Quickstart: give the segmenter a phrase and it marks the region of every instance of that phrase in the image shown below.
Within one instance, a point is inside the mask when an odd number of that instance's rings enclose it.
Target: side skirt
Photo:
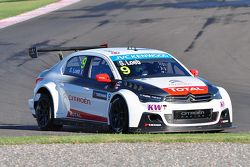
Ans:
[[[80,126],[84,126],[85,127],[90,125],[94,125],[106,127],[107,126],[108,128],[108,124],[105,122],[101,122],[88,120],[84,119],[70,118],[56,118],[55,120],[54,118],[54,122],[55,124],[64,125]]]

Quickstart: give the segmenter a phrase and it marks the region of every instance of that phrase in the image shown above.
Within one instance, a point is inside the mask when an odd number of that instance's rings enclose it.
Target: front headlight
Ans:
[[[213,99],[222,99],[221,95],[218,89],[217,94],[216,92],[213,96]]]
[[[162,102],[164,99],[164,97],[152,95],[142,94],[141,95],[140,93],[139,98],[140,101],[145,103],[146,102]]]

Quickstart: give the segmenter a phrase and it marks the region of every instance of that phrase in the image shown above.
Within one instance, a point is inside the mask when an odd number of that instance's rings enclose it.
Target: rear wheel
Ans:
[[[38,127],[42,130],[60,130],[62,129],[62,125],[56,125],[53,123],[54,117],[53,103],[51,97],[49,95],[45,94],[41,94],[41,96],[38,101],[37,103],[36,112],[36,118],[38,125]]]
[[[110,121],[110,127],[112,131],[112,132],[117,133],[127,133],[128,131],[128,119],[129,121],[128,115],[128,111],[126,103],[124,99],[120,97],[116,97],[111,103],[111,106],[109,115]]]

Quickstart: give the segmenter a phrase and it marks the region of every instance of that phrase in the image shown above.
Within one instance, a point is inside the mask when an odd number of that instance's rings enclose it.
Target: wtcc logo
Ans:
[[[167,105],[161,105],[153,104],[149,104],[148,107],[148,111],[158,111],[165,110],[167,107]]]

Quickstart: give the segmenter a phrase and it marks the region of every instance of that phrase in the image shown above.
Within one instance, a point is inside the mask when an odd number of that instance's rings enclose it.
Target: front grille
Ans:
[[[166,102],[174,102],[189,103],[203,102],[207,102],[212,100],[212,95],[210,94],[205,94],[199,95],[187,94],[189,95],[181,96],[166,96],[165,99]]]
[[[165,114],[165,118],[168,123],[177,124],[186,124],[203,123],[212,122],[216,121],[216,120],[218,116],[218,112],[213,112],[213,110],[211,109],[205,109],[201,110],[177,110],[173,111],[173,114]]]

